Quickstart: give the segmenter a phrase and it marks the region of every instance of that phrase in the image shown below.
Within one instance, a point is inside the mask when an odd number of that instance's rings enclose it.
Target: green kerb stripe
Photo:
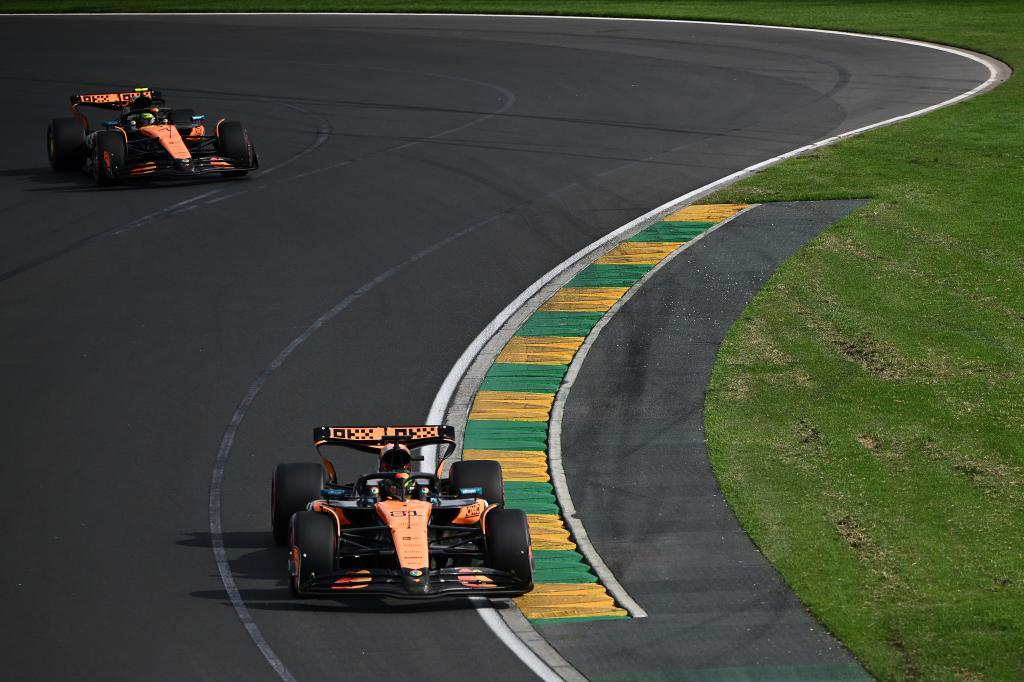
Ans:
[[[717,223],[710,222],[670,221],[661,221],[653,224],[627,240],[629,242],[685,242],[701,234]]]
[[[546,514],[559,515],[560,511],[553,493],[551,484],[538,482],[504,481],[506,507],[521,509],[529,514]]]
[[[572,337],[586,337],[603,316],[602,312],[535,312],[520,328],[516,333],[517,336],[549,336]]]
[[[582,271],[566,284],[564,288],[601,287],[630,287],[654,267],[653,265],[621,264],[612,265],[598,264],[592,264]]]
[[[535,567],[534,580],[539,583],[597,583],[597,578],[590,570],[589,566],[585,563],[581,554],[572,550],[534,550],[533,554]]]
[[[468,420],[466,426],[464,440],[464,449],[518,450],[536,451],[545,450],[548,424],[543,422],[490,420]]]
[[[567,365],[540,365],[505,363],[497,363],[492,365],[483,380],[479,390],[493,391],[543,393],[557,393],[568,367]]]

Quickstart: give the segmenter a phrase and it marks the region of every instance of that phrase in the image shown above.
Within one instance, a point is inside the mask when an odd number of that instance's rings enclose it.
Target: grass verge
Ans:
[[[1024,125],[1022,80],[1015,78],[986,96],[783,163],[716,195],[711,201],[762,201],[870,197],[874,201],[815,240],[780,270],[733,327],[719,357],[707,403],[706,422],[712,458],[724,490],[752,537],[814,612],[842,639],[874,675],[887,680],[1024,680],[1024,297]],[[965,47],[996,56],[1015,67],[1024,64],[1024,12],[1018,2],[841,2],[836,0],[684,2],[333,2],[273,0],[71,1],[6,0],[2,11],[430,11],[638,16],[771,23],[896,35]]]

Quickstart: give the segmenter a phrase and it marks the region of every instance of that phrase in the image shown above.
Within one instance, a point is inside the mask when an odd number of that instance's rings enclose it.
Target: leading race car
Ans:
[[[314,442],[322,462],[277,464],[271,486],[271,513],[275,542],[289,546],[288,579],[294,596],[359,596],[425,598],[458,595],[519,596],[533,589],[533,564],[527,516],[522,510],[505,508],[502,469],[498,462],[481,460],[454,462],[446,479],[439,476],[445,459],[455,451],[453,426],[320,427],[314,430]],[[379,455],[378,470],[360,477],[353,483],[339,484],[333,463],[323,455],[323,446],[346,447]],[[412,463],[423,458],[412,453],[416,448],[447,445],[436,472],[412,472]]]
[[[258,158],[246,131],[240,122],[221,119],[215,124],[213,134],[207,134],[204,115],[196,115],[192,109],[167,109],[160,92],[146,88],[137,88],[128,92],[71,95],[73,117],[52,119],[47,132],[47,147],[50,164],[54,171],[85,170],[93,175],[99,186],[113,185],[127,178],[156,177],[190,178],[216,173],[226,176],[241,176],[258,167]],[[102,122],[103,129],[92,129],[88,119],[79,108],[86,106],[120,111],[118,118]]]

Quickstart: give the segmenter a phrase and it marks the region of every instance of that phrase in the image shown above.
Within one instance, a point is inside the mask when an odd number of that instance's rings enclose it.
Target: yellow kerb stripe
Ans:
[[[605,312],[620,299],[627,289],[616,287],[584,287],[580,288],[563,288],[558,291],[540,307],[538,311],[549,312]]]
[[[535,337],[519,336],[511,339],[496,359],[496,363],[535,364],[569,364],[583,341],[584,337]]]
[[[478,391],[468,418],[478,420],[542,421],[548,420],[555,394],[549,393],[505,392],[499,391]]]
[[[531,543],[534,550],[575,550],[576,546],[569,537],[569,533],[565,528],[559,515],[547,514],[528,514]]]
[[[627,612],[617,606],[601,585],[590,583],[577,584],[537,583],[532,592],[514,600],[527,619],[615,616],[628,616]]]
[[[664,218],[663,221],[685,221],[718,222],[730,217],[750,206],[749,204],[709,204],[705,205],[692,205],[675,212]]]
[[[623,242],[617,246],[604,256],[596,260],[595,264],[657,264],[683,243],[681,242]]]
[[[468,449],[463,451],[463,460],[491,460],[498,461],[502,467],[504,479],[510,481],[546,482],[550,481],[545,451],[511,451]]]

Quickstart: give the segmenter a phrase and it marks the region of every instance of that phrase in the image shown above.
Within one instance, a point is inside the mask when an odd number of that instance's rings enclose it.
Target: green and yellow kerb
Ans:
[[[547,456],[547,436],[551,407],[569,365],[589,333],[626,292],[663,260],[692,239],[748,207],[744,204],[690,206],[674,213],[634,235],[591,264],[550,297],[516,332],[488,370],[474,399],[465,429],[463,459],[497,460],[503,467],[507,506],[524,510],[528,515],[535,561],[535,590],[514,600],[526,617],[535,623],[629,618],[627,610],[617,606],[579,552],[566,527],[551,484]]]

